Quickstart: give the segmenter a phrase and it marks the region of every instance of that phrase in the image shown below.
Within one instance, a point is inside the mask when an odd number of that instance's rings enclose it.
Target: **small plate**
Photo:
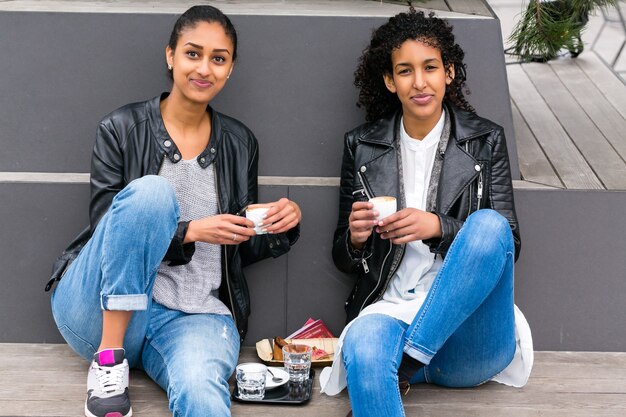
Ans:
[[[266,378],[266,383],[265,390],[271,390],[278,387],[283,385],[289,382],[289,375],[287,371],[283,368],[277,367],[267,367],[273,373],[276,378],[282,379],[282,382],[275,382],[272,380],[272,376],[268,371]]]

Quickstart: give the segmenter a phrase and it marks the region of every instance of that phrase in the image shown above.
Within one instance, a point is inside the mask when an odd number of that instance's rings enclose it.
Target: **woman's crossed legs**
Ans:
[[[515,351],[513,299],[513,274],[514,250],[511,232],[507,220],[493,210],[482,210],[470,216],[450,247],[441,269],[430,290],[426,300],[410,325],[389,316],[378,314],[365,315],[356,319],[347,332],[342,349],[347,375],[348,389],[355,417],[384,415],[388,417],[404,416],[397,374],[405,352],[426,365],[411,379],[411,383],[425,382],[452,387],[468,387],[480,384],[490,379],[506,367],[512,359]]]

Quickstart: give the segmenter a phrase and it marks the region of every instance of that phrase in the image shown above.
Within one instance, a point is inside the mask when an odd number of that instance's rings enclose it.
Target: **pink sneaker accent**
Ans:
[[[111,364],[115,364],[115,359],[114,350],[112,349],[107,349],[98,353],[99,362],[101,366],[109,365]],[[108,416],[108,415],[105,417],[118,417],[116,416]],[[124,417],[122,416],[120,415],[120,417]]]

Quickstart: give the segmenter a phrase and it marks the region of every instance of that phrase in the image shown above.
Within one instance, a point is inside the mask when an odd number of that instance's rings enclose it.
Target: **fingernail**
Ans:
[[[268,218],[267,217],[267,216],[265,213],[262,217],[262,219]]]
[[[256,226],[259,227],[263,226],[263,224],[264,223],[260,222],[259,223],[258,222]]]

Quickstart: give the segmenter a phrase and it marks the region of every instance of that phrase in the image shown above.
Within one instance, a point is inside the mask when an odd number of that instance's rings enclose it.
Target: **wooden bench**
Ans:
[[[427,385],[414,385],[403,399],[407,416],[457,417],[461,416],[514,417],[616,417],[626,415],[626,353],[542,352],[536,352],[534,369],[528,384],[522,390],[491,382],[472,389],[450,389]],[[37,344],[0,344],[0,416],[66,417],[82,415],[86,390],[86,373],[88,364],[76,355],[65,345]],[[350,408],[349,399],[345,389],[339,396],[331,397],[319,393],[319,383],[316,376],[312,399],[305,406],[274,406],[245,404],[233,402],[232,416],[298,417],[344,417]],[[130,380],[134,417],[170,417],[165,393],[141,371],[132,370]],[[240,362],[258,360],[252,348],[244,348],[240,356]]]

